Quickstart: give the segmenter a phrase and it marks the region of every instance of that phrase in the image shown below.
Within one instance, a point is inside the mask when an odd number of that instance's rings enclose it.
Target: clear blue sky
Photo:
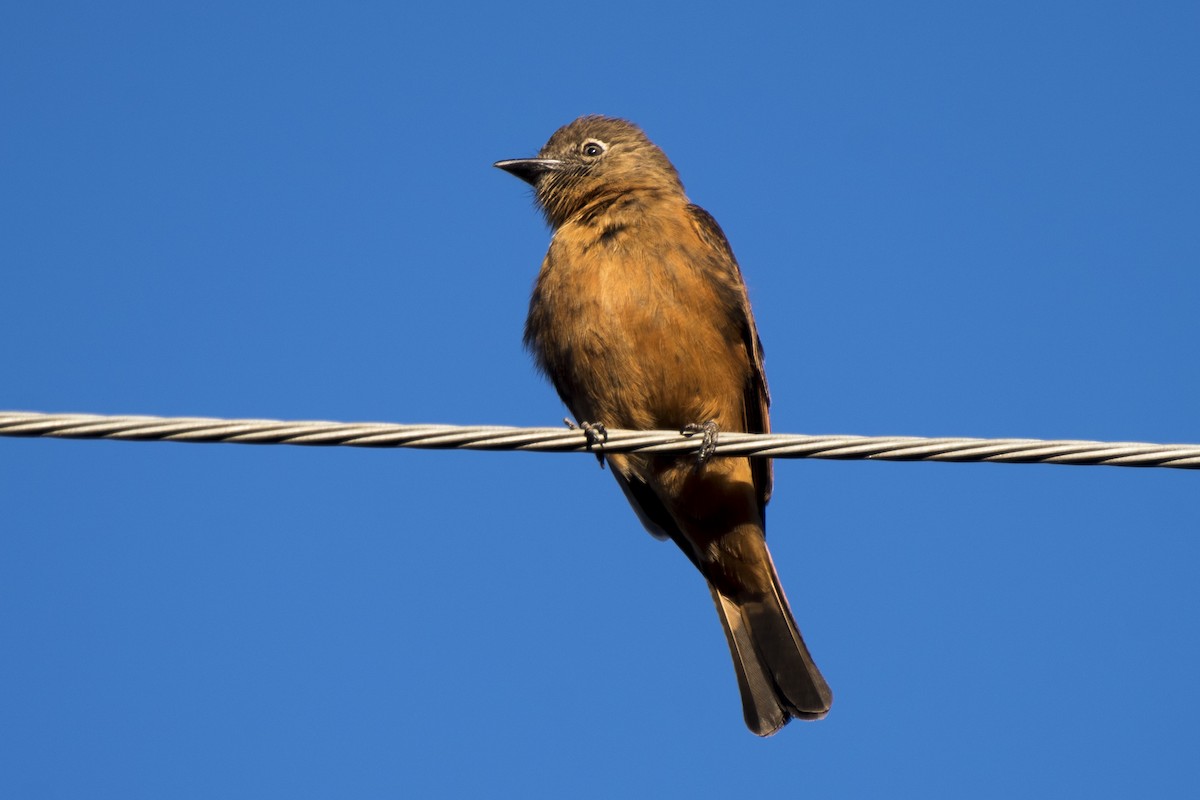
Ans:
[[[556,127],[585,112],[625,116],[641,124],[677,164],[691,197],[720,220],[744,268],[765,346],[777,431],[1199,442],[1200,8],[1194,3],[965,3],[711,4],[250,4],[14,3],[4,12],[0,39],[0,408],[41,411],[554,426],[564,413],[519,344],[529,289],[549,237],[524,186],[490,163],[534,153]],[[705,586],[678,551],[645,535],[611,479],[588,456],[0,440],[0,789],[3,797],[254,798],[445,796],[1110,797],[1194,795],[1200,709],[1200,474],[1180,471],[1040,466],[779,462],[768,537],[800,623],[836,697],[831,715],[760,741],[744,729],[728,653]]]

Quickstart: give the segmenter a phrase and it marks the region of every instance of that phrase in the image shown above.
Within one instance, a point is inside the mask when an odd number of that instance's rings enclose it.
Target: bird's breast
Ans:
[[[687,222],[645,213],[641,218],[597,216],[590,224],[566,224],[557,230],[539,276],[527,324],[526,339],[542,367],[577,416],[617,427],[667,427],[722,418],[740,410],[742,391],[751,366],[736,337],[736,322],[722,306],[716,284],[706,265],[712,256]]]

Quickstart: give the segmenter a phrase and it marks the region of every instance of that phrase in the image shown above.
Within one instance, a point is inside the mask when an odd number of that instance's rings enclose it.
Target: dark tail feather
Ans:
[[[832,693],[813,661],[795,623],[777,578],[772,568],[773,592],[762,597],[732,598],[721,594],[710,584],[715,603],[730,646],[742,700],[746,725],[757,735],[766,736],[775,732],[792,718],[813,720],[823,718],[830,709]]]

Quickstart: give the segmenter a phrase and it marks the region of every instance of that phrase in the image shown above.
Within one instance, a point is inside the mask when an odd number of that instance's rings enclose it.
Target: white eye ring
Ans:
[[[600,156],[606,151],[606,144],[594,139],[590,139],[583,142],[580,148],[580,152],[586,157],[594,158]]]

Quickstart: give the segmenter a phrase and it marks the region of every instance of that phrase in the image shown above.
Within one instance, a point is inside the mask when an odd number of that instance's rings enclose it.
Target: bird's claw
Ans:
[[[703,423],[692,423],[683,427],[679,432],[685,436],[691,436],[702,433],[702,443],[697,456],[697,466],[702,467],[716,454],[719,428],[714,419]]]
[[[580,430],[585,436],[587,440],[587,448],[589,452],[595,447],[601,450],[608,439],[608,432],[606,426],[602,423],[593,423],[581,420],[578,424],[565,417],[563,422],[572,430]],[[602,452],[594,452],[596,457],[602,469],[604,468],[604,456]]]

